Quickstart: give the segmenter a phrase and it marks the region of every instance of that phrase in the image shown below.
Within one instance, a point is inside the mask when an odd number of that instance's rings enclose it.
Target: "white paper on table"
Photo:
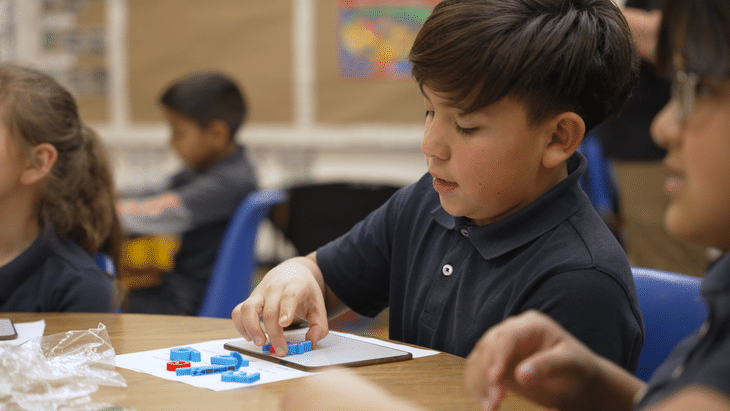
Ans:
[[[217,355],[229,355],[230,351],[223,348],[224,344],[233,339],[223,339],[141,352],[117,355],[116,360],[116,366],[134,371],[146,373],[157,377],[181,382],[201,388],[205,388],[215,391],[220,391],[302,377],[313,374],[263,360],[243,355],[243,358],[249,361],[249,366],[238,369],[247,373],[260,373],[261,379],[251,384],[241,383],[221,382],[221,374],[214,374],[198,376],[177,376],[174,371],[167,371],[166,366],[170,359],[170,349],[181,347],[189,347],[199,351],[201,355],[201,362],[191,364],[195,366],[209,365],[211,357]],[[391,347],[412,353],[414,358],[430,355],[437,354],[437,351],[420,349],[398,344],[391,343],[376,339],[347,334],[348,337],[359,339],[373,343]]]
[[[10,340],[4,340],[0,342],[4,344],[18,345],[35,338],[43,336],[45,329],[45,320],[40,320],[35,322],[15,323],[14,324],[18,336],[17,338]]]

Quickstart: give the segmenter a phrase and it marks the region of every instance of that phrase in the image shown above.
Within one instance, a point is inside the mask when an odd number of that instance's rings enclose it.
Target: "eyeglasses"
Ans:
[[[690,72],[689,73],[679,70],[676,74],[675,78],[672,84],[671,95],[671,101],[675,102],[677,107],[677,120],[679,124],[684,124],[691,114],[693,109],[696,96],[697,87],[700,81],[700,77],[698,74]]]

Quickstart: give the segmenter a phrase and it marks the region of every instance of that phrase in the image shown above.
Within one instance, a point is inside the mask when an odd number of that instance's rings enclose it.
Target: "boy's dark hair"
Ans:
[[[694,0],[690,1],[682,0],[666,0],[664,4],[662,24],[659,35],[657,50],[658,68],[661,73],[669,78],[674,74],[674,70],[678,68],[701,75],[724,79],[730,76],[730,3],[726,0]],[[680,53],[685,67],[675,67],[674,53]],[[688,16],[692,16],[692,22],[688,21]]]
[[[236,132],[242,125],[247,117],[248,111],[246,100],[243,91],[237,83],[222,73],[214,72],[203,72],[193,74],[183,78],[170,85],[160,96],[160,102],[163,106],[176,112],[198,124],[201,128],[205,128],[215,120],[223,121],[228,127],[230,131],[230,137],[234,138]]]
[[[534,126],[562,112],[571,111],[583,117],[587,131],[609,117],[618,115],[625,104],[638,77],[638,58],[629,27],[620,9],[610,0],[445,0],[435,7],[415,39],[409,58],[413,65],[412,74],[419,84],[448,95],[453,106],[470,113],[492,104],[509,95],[525,103],[529,123]]]

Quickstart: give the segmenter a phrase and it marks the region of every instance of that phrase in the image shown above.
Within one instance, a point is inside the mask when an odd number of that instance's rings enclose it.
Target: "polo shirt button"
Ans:
[[[672,375],[672,379],[676,380],[677,379],[683,374],[684,370],[684,366],[680,365],[673,370],[671,377]]]
[[[462,228],[460,232],[461,232],[461,234],[465,237],[469,237],[468,230],[466,228]]]
[[[450,276],[452,273],[453,275],[453,267],[449,264],[447,264],[442,267],[442,272],[444,276]]]

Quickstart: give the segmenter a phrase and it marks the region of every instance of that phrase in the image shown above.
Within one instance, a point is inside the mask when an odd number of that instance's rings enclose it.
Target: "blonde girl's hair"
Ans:
[[[114,262],[118,264],[122,232],[115,208],[116,197],[113,178],[105,149],[96,133],[82,123],[75,100],[70,93],[49,76],[33,69],[10,65],[0,65],[0,115],[21,148],[26,152],[38,144],[47,143],[53,145],[58,153],[57,160],[46,177],[40,204],[39,220],[42,230],[54,229],[59,236],[72,240],[90,254],[103,252],[111,256]]]

